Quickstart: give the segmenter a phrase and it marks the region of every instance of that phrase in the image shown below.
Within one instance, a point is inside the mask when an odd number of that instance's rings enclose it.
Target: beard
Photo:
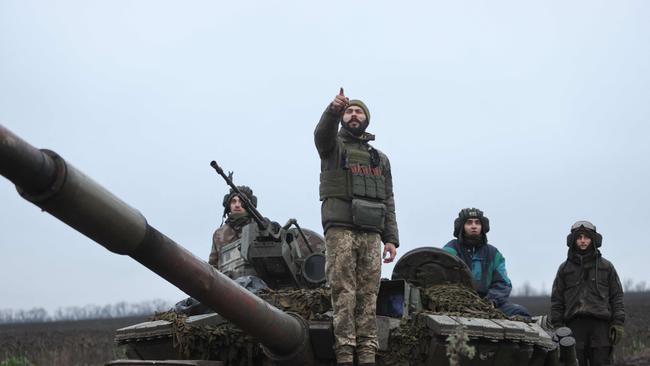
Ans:
[[[362,122],[360,122],[355,119],[350,120],[352,121],[347,122],[347,123],[342,120],[341,119],[341,124],[344,129],[348,131],[355,136],[359,136],[363,134],[367,128],[368,124],[367,120]],[[358,127],[350,127],[349,124],[351,122],[356,122],[358,123]]]
[[[475,247],[479,246],[485,243],[485,240],[483,235],[481,234],[477,234],[479,235],[464,235],[462,239],[464,243],[470,246]]]

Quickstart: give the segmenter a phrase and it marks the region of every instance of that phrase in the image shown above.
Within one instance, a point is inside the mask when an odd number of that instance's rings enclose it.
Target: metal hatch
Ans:
[[[472,275],[469,269],[463,261],[455,256],[439,248],[429,247],[421,247],[404,253],[393,269],[392,280],[402,279],[418,287],[425,288],[437,285],[450,284],[457,284],[473,288],[473,282]]]

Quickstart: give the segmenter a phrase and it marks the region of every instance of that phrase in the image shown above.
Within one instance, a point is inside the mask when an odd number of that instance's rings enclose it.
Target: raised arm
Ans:
[[[316,147],[320,156],[325,157],[329,155],[334,149],[336,145],[336,138],[338,131],[338,126],[341,115],[349,102],[349,100],[344,94],[343,88],[341,88],[339,94],[337,94],[332,102],[328,106],[321,116],[320,120],[316,127],[314,134],[314,138]]]

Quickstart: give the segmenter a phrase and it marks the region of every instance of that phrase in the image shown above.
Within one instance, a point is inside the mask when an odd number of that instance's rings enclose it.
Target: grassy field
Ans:
[[[120,318],[116,319],[88,320],[77,321],[24,324],[8,324],[0,325],[0,364],[6,360],[24,357],[34,365],[68,366],[73,365],[102,365],[106,362],[121,357],[115,348],[113,340],[116,329],[147,320],[143,318]]]
[[[118,319],[89,320],[70,322],[59,322],[28,324],[10,324],[0,325],[0,365],[6,360],[24,357],[34,365],[62,366],[81,365],[102,365],[107,361],[123,357],[114,347],[113,339],[115,329],[147,320],[142,318],[120,318]],[[616,351],[619,366],[633,366],[650,365],[650,293],[628,293],[625,298],[627,318],[625,327],[627,336]],[[514,297],[513,302],[525,305],[534,315],[549,313],[550,303],[549,297],[534,297],[522,298]]]

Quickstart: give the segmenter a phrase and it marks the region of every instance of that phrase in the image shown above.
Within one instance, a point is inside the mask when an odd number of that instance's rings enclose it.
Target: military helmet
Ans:
[[[454,231],[453,233],[454,237],[459,238],[463,229],[465,222],[470,218],[477,218],[480,220],[482,227],[482,234],[484,235],[488,233],[490,229],[489,224],[489,220],[480,209],[474,208],[464,208],[459,212],[458,216],[454,221]]]
[[[237,188],[249,199],[255,208],[257,207],[257,197],[253,193],[252,189],[247,186],[238,186]],[[230,211],[230,202],[233,197],[238,194],[231,188],[230,192],[224,196],[222,204],[224,208],[223,216],[225,217]]]
[[[574,245],[579,234],[582,233],[586,235],[591,238],[593,243],[596,248],[599,248],[602,244],[602,234],[598,233],[595,225],[588,221],[584,220],[581,220],[574,223],[571,227],[570,232],[567,236],[567,246],[571,247]]]

